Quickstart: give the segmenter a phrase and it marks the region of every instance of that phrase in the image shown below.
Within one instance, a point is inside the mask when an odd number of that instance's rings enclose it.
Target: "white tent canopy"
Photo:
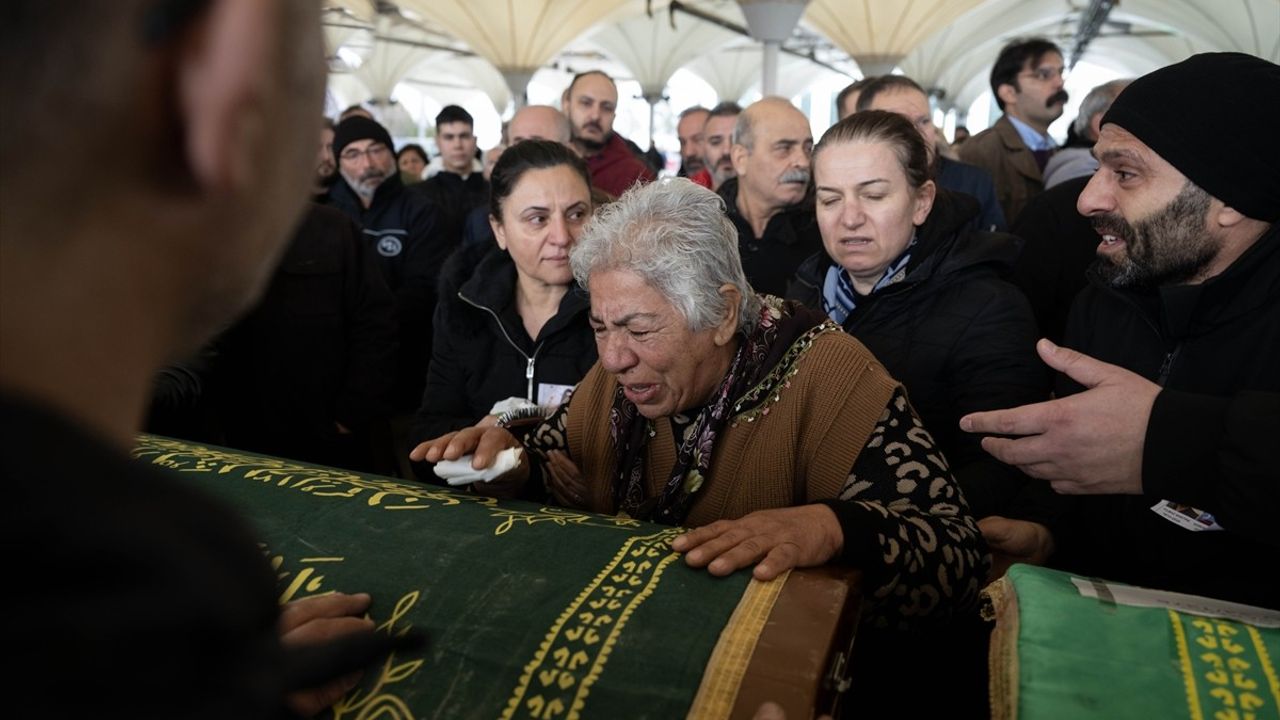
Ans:
[[[761,42],[693,16],[707,13],[742,29],[746,23],[736,0],[688,0],[673,11],[667,0],[400,0],[327,0],[325,18],[331,67],[359,64],[352,79],[334,82],[330,95],[348,100],[363,85],[366,99],[390,99],[397,83],[410,79],[416,90],[442,103],[455,102],[470,89],[488,98],[498,115],[509,112],[511,101],[521,102],[532,76],[552,78],[595,67],[610,68],[624,82],[634,79],[649,100],[668,95],[670,78],[681,67],[706,80],[721,99],[740,100],[759,89],[762,73]],[[1053,0],[809,0],[799,27],[784,41],[777,86],[781,94],[796,95],[810,83],[833,84],[835,75],[821,69],[824,65],[853,76],[901,70],[930,90],[943,108],[963,111],[988,91],[987,76],[998,49],[1014,37],[1044,34],[1070,53],[1085,0],[1069,5]],[[1118,75],[1138,75],[1198,52],[1235,50],[1280,62],[1280,0],[1126,0],[1115,7],[1079,62]],[[414,42],[387,44],[377,38],[389,35]],[[648,128],[669,137],[670,127]],[[547,91],[539,86],[541,101],[548,102]],[[672,122],[665,109],[660,120]]]

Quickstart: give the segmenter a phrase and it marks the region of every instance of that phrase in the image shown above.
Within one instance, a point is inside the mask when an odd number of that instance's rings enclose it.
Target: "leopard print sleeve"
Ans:
[[[526,487],[528,492],[532,492],[536,489],[544,500],[551,498],[551,491],[546,485],[546,480],[542,469],[547,460],[548,453],[558,449],[569,456],[569,448],[566,427],[566,417],[572,398],[573,391],[569,391],[566,395],[563,403],[547,418],[527,432],[521,439],[530,460],[530,475]]]
[[[543,421],[532,429],[523,439],[523,443],[528,452],[540,461],[545,461],[548,453],[554,450],[569,452],[567,437],[565,417],[568,411],[570,397]]]
[[[863,569],[869,621],[875,626],[907,628],[939,622],[975,606],[991,560],[965,500],[941,452],[911,406],[903,389],[898,389],[858,457],[837,500],[826,502],[838,515],[844,534],[844,560]]]

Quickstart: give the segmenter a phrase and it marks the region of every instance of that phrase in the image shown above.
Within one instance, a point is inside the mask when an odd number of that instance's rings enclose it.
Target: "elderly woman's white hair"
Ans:
[[[726,300],[718,289],[727,282],[740,291],[738,330],[749,333],[757,323],[760,303],[742,271],[736,229],[727,216],[724,203],[717,194],[682,178],[671,178],[631,188],[619,200],[598,210],[571,251],[571,266],[577,282],[586,289],[592,273],[614,270],[633,272],[661,294],[683,315],[690,330],[697,332],[714,326],[727,316]]]

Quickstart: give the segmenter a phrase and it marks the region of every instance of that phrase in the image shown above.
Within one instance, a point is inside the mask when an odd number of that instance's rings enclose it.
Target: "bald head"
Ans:
[[[549,106],[536,105],[523,107],[517,111],[510,121],[508,127],[508,135],[512,144],[529,139],[540,139],[569,144],[571,139],[571,126],[568,119],[558,110]]]
[[[807,119],[789,100],[779,97],[766,97],[748,106],[738,117],[733,134],[733,144],[743,146],[749,151],[753,150],[757,127],[763,124],[794,124],[798,121],[807,125]]]
[[[738,118],[734,131],[732,161],[739,180],[740,192],[752,197],[756,205],[774,212],[798,202],[804,197],[809,180],[810,157],[813,145],[812,133],[807,117],[785,98],[769,97],[749,105]]]

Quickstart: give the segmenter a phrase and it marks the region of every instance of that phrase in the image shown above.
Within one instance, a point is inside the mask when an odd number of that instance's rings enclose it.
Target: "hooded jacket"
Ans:
[[[537,338],[530,338],[515,307],[517,270],[509,254],[495,245],[464,246],[450,258],[442,273],[439,302],[434,318],[433,354],[421,403],[409,430],[412,445],[473,424],[488,415],[494,403],[515,396],[537,403],[540,385],[575,386],[597,360],[597,350],[588,320],[589,301],[574,287],[562,299],[557,314],[547,321]]]
[[[973,230],[980,209],[975,199],[939,188],[931,213],[917,232],[917,241],[902,279],[861,298],[842,326],[865,345],[905,387],[913,405],[945,455],[977,518],[1006,511],[1022,492],[1027,478],[982,450],[979,437],[960,431],[957,421],[966,413],[1019,406],[1048,399],[1049,374],[1035,352],[1036,326],[1028,303],[1019,290],[1001,278],[1010,271],[1019,251],[1019,241],[1011,235]],[[786,295],[820,309],[826,271],[835,264],[824,251],[803,262]]]

